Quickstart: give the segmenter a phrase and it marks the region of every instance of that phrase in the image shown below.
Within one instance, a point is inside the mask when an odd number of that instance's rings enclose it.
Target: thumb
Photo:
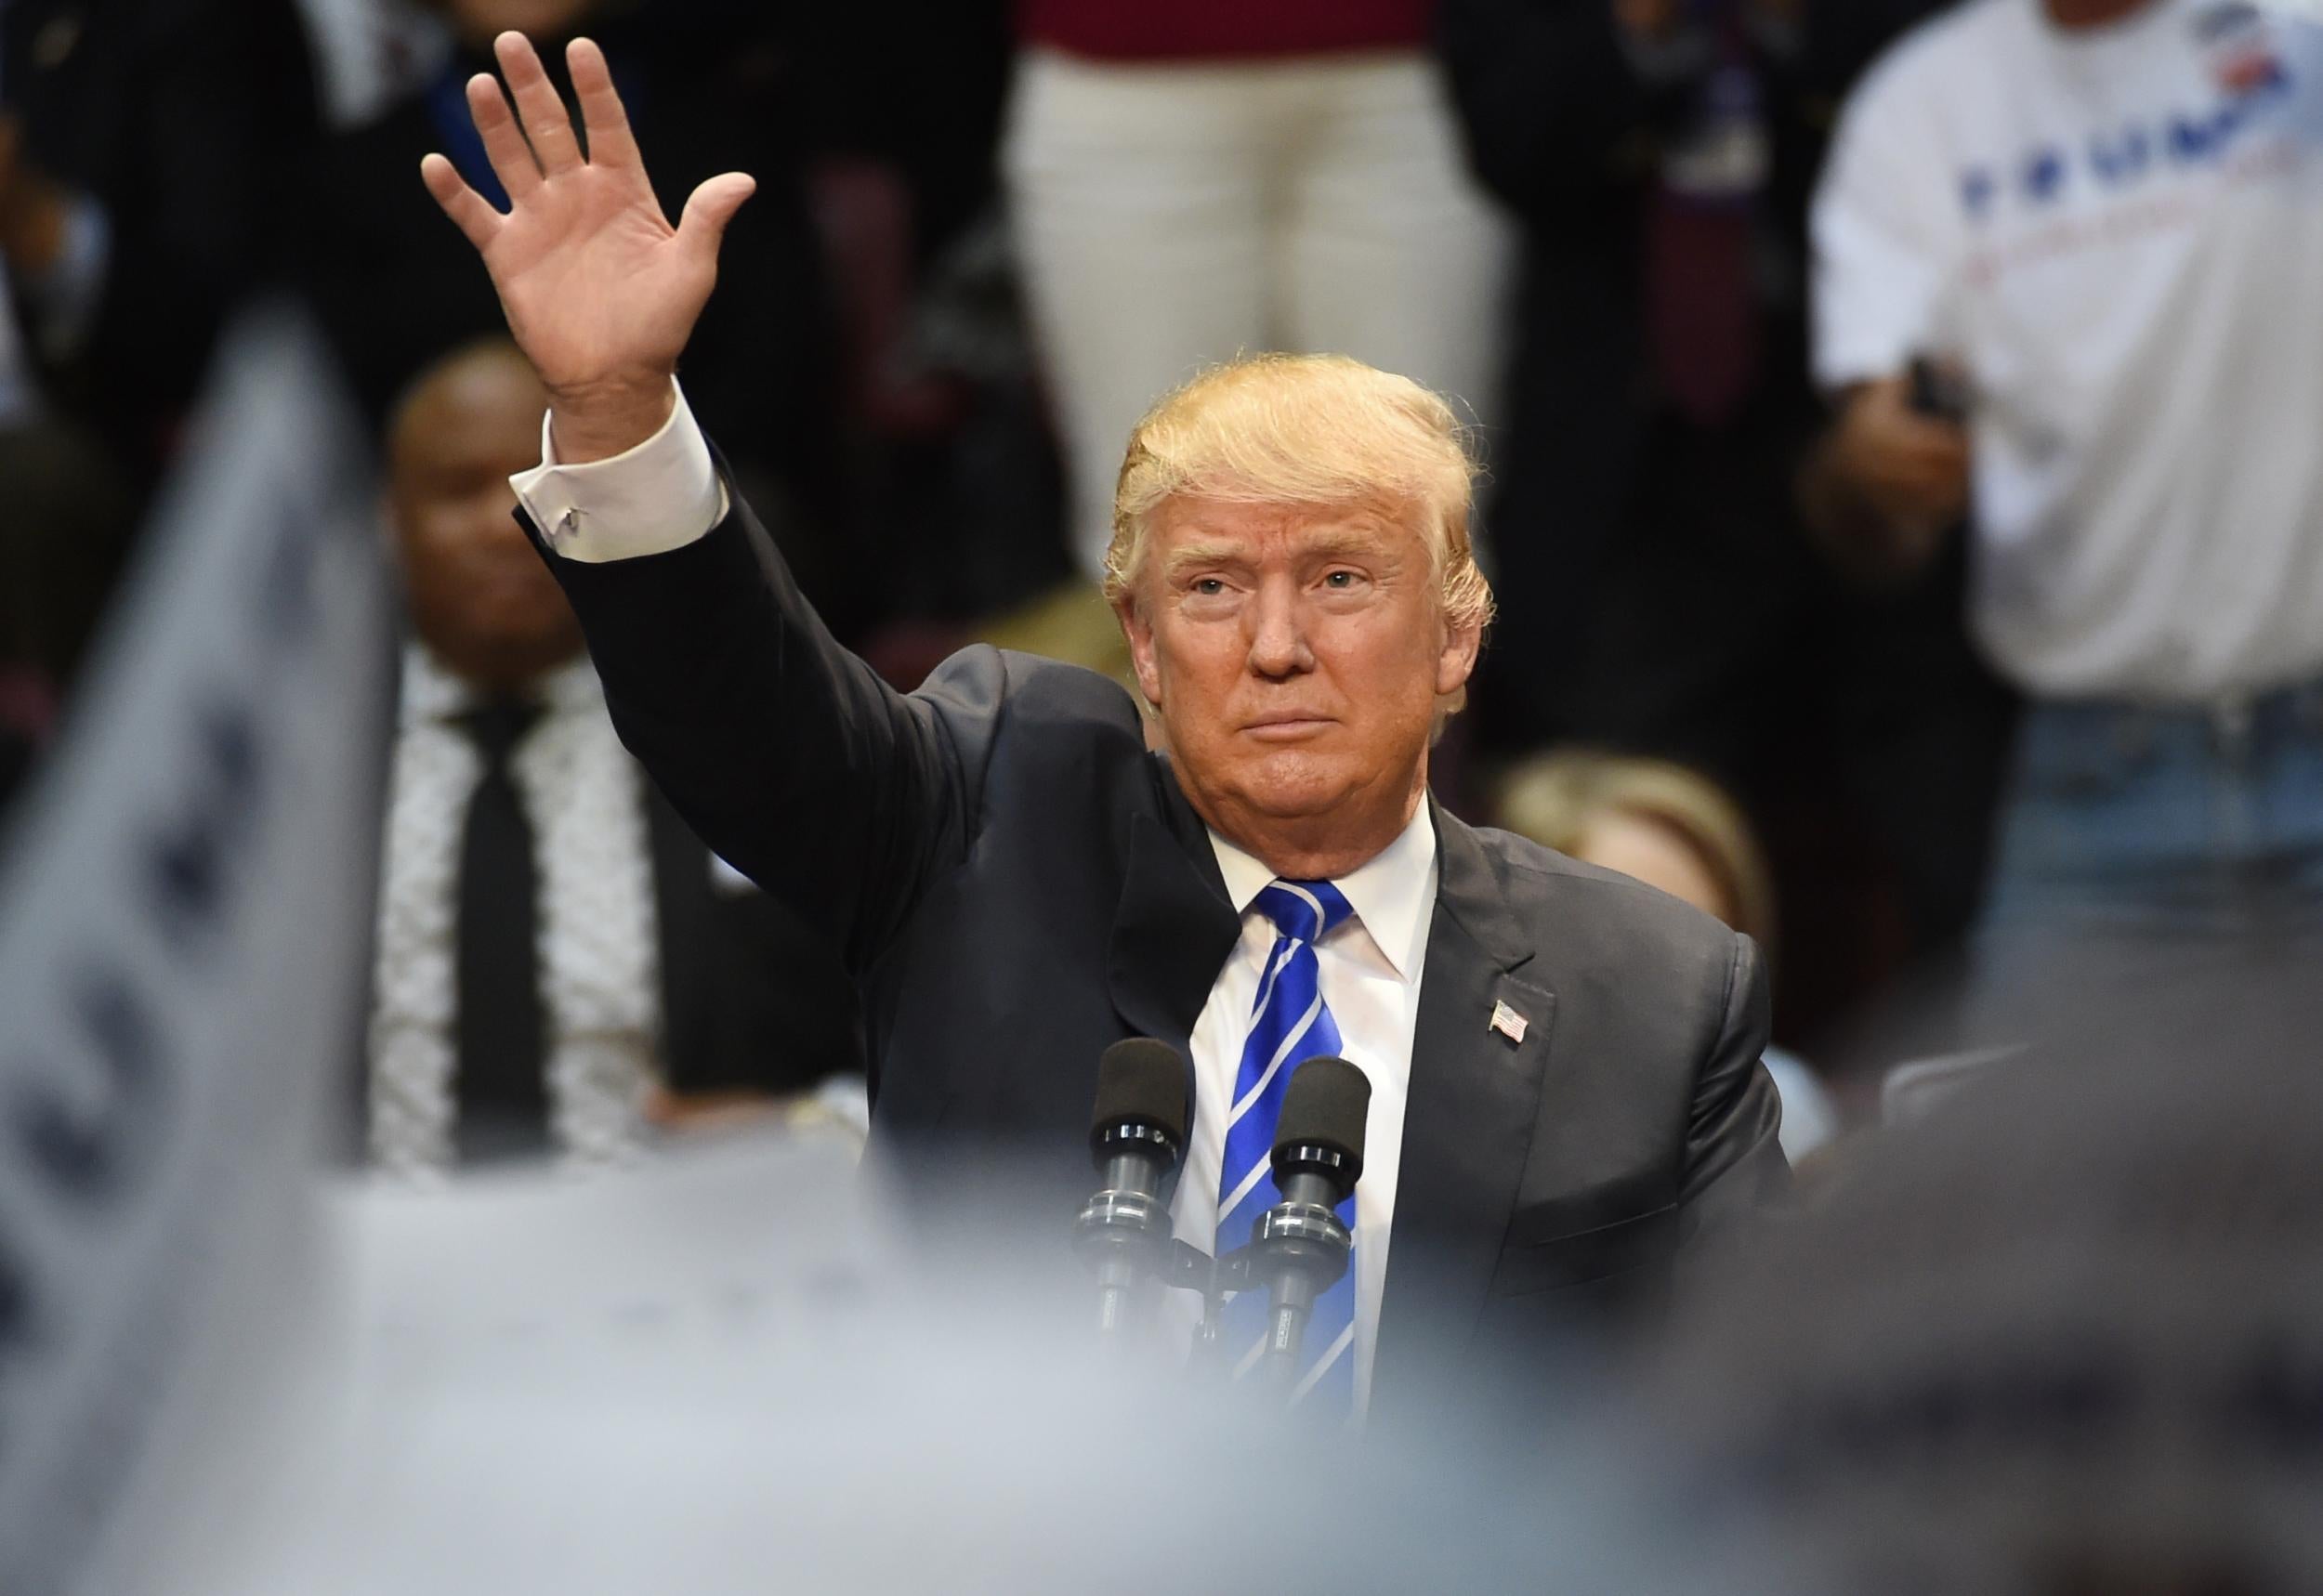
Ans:
[[[695,189],[683,207],[676,236],[690,250],[706,253],[714,258],[727,226],[744,202],[755,192],[755,181],[749,174],[726,173],[707,179]]]

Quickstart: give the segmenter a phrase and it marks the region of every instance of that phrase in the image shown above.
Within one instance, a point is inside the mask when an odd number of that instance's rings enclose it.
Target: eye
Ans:
[[[1328,588],[1337,591],[1346,591],[1355,586],[1359,580],[1358,573],[1345,569],[1328,572],[1323,581]]]
[[[1225,584],[1222,580],[1214,577],[1205,577],[1197,579],[1189,584],[1189,591],[1199,595],[1211,596],[1222,594],[1225,590]]]

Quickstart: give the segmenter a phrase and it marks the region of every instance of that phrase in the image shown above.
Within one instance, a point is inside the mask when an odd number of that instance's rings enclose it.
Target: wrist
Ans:
[[[668,421],[676,409],[676,390],[673,376],[663,373],[656,377],[629,379],[550,389],[551,438],[558,464],[584,464],[622,454],[654,437]]]

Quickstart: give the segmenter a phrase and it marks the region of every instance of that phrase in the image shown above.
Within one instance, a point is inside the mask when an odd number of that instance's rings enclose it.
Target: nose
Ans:
[[[1249,611],[1253,621],[1248,659],[1253,674],[1272,680],[1281,680],[1310,671],[1316,662],[1306,637],[1301,606],[1293,585],[1286,582],[1272,582],[1262,584]]]

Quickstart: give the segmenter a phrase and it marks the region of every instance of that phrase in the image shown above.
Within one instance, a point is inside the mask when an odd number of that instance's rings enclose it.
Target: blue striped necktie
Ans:
[[[1329,883],[1277,881],[1263,889],[1253,902],[1277,927],[1278,936],[1264,970],[1237,1076],[1222,1161],[1216,1249],[1219,1256],[1249,1242],[1253,1220],[1281,1200],[1272,1176],[1270,1159],[1282,1097],[1293,1069],[1306,1059],[1341,1053],[1343,1041],[1322,994],[1315,944],[1353,914],[1348,901]],[[1351,1416],[1354,1392],[1354,1268],[1316,1302],[1301,1351],[1305,1367],[1293,1392],[1294,1406]],[[1220,1323],[1224,1348],[1239,1379],[1254,1369],[1266,1335],[1266,1291],[1244,1290],[1226,1304]],[[1351,1196],[1337,1210],[1340,1220],[1354,1231],[1354,1200]]]

